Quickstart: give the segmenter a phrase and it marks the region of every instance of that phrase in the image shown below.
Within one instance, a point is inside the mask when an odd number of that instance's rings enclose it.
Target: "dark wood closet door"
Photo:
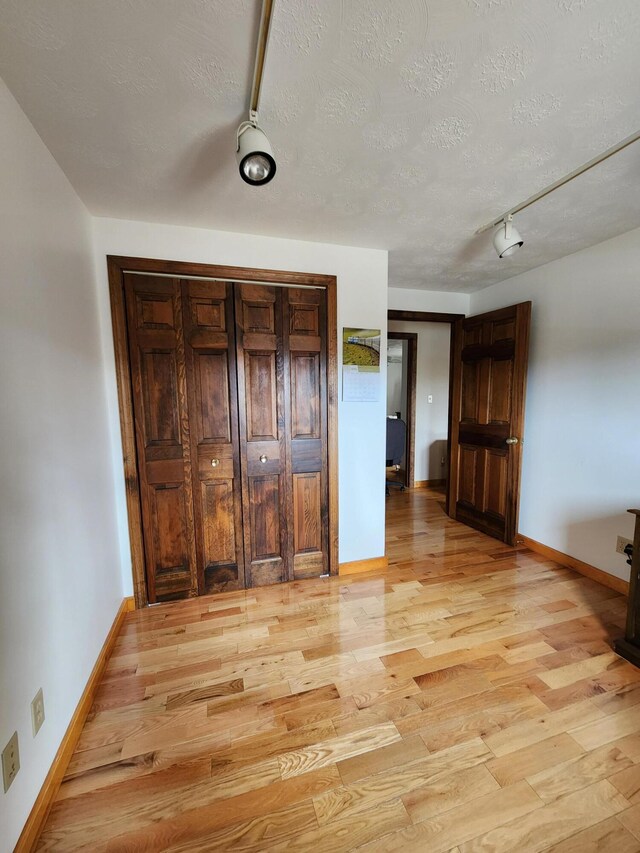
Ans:
[[[240,443],[242,470],[243,523],[246,586],[259,586],[289,580],[288,532],[290,500],[287,494],[287,465],[284,394],[284,361],[282,327],[282,288],[247,284],[235,284],[235,290]]]
[[[225,282],[182,280],[182,297],[191,443],[194,506],[199,594],[244,588],[244,571],[238,423],[234,310],[232,284]]]
[[[324,291],[305,289],[285,289],[283,294],[284,328],[286,424],[289,455],[289,492],[293,504],[289,527],[289,552],[292,556],[292,576],[297,579],[318,576],[328,572],[328,472],[327,468],[326,297]]]
[[[328,572],[327,361],[325,291],[144,275],[124,274],[141,501],[148,600],[154,602],[321,575]]]
[[[462,320],[452,363],[454,373],[452,411],[453,423],[450,451],[451,490],[450,499],[450,513],[460,521],[513,545],[517,531],[524,418],[524,413],[531,303],[527,302]]]
[[[152,602],[198,595],[190,449],[190,427],[188,414],[184,348],[182,333],[182,310],[179,280],[171,278],[126,274],[124,278],[141,498],[148,599]]]

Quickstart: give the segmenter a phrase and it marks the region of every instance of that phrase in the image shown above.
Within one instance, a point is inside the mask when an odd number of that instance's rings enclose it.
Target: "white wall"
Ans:
[[[388,309],[395,310],[427,311],[447,313],[469,314],[470,295],[465,293],[457,293],[399,288],[390,287],[388,291]]]
[[[107,373],[112,451],[116,483],[123,582],[127,591],[132,589],[122,458],[105,255],[111,254],[337,275],[338,285],[338,336],[344,326],[382,329],[381,375],[379,401],[371,403],[339,403],[339,515],[340,561],[345,562],[383,555],[385,551],[384,532],[384,470],[386,377],[387,251],[381,251],[175,226],[99,218],[94,221],[94,247],[101,305],[104,355]]]
[[[402,386],[404,362],[404,357],[402,362],[387,363],[387,414],[393,414],[397,411],[404,413],[402,406],[403,391]]]
[[[414,481],[445,479],[448,466],[440,464],[447,452],[448,420],[450,328],[449,323],[389,321],[389,331],[417,333],[416,408],[415,437],[415,464]],[[427,402],[430,395],[433,402]]]
[[[17,729],[22,767],[7,794],[0,793],[0,852],[12,851],[78,702],[122,599],[109,446],[107,411],[92,260],[90,218],[64,176],[4,84],[0,81],[0,382],[2,398],[2,442],[0,446],[0,749]],[[35,740],[31,732],[30,703],[40,686],[44,691],[46,719]]]
[[[633,520],[626,510],[640,505],[640,331],[640,230],[635,230],[471,295],[471,314],[529,300],[533,302],[519,532],[619,577],[628,578],[630,572],[624,558],[614,552],[617,534],[632,538]]]

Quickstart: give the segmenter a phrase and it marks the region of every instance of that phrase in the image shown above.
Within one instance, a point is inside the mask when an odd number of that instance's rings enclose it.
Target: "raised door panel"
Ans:
[[[235,284],[236,339],[239,407],[239,429],[242,470],[243,539],[247,586],[259,586],[289,580],[291,563],[288,545],[288,521],[291,515],[287,479],[287,447],[285,429],[284,353],[282,331],[282,288],[242,284]]]
[[[492,515],[500,523],[504,523],[506,508],[506,490],[507,476],[508,454],[506,450],[486,450],[487,460],[487,472],[485,488],[483,511]]]
[[[195,391],[199,404],[194,413],[197,424],[197,438],[199,443],[230,443],[232,439],[230,408],[230,390],[229,355],[227,350],[198,350],[194,354],[194,373]]]
[[[324,292],[304,289],[288,289],[284,296],[284,316],[287,396],[287,413],[286,424],[290,456],[289,487],[293,508],[293,524],[289,526],[289,545],[293,558],[293,573],[295,578],[318,576],[328,572],[328,464],[327,460],[326,313],[326,296]]]
[[[190,437],[182,328],[182,309],[179,284],[175,279],[141,275],[124,274],[137,450],[138,455],[148,597],[150,602],[181,598],[197,594],[197,570],[194,543],[195,536],[189,443]]]
[[[191,451],[193,462],[193,484],[199,590],[201,594],[244,588],[244,560],[241,531],[242,525],[241,483],[238,438],[238,423],[232,286],[226,282],[183,280],[181,284],[185,318],[185,346],[191,422]]]
[[[292,415],[291,434],[292,440],[301,439],[319,439],[321,435],[321,410],[320,353],[300,353],[292,352],[290,356],[291,374],[291,411]]]
[[[246,388],[245,409],[247,441],[278,441],[278,393],[276,373],[276,365],[277,355],[276,351],[245,351],[245,384]]]
[[[461,445],[459,451],[460,458],[459,463],[459,474],[458,501],[471,507],[475,506],[476,494],[476,475],[478,450],[474,447],[465,446]]]
[[[502,343],[513,343],[515,339],[515,334],[516,328],[515,319],[512,315],[511,317],[506,317],[493,321],[488,324],[489,330],[489,338],[491,344]]]
[[[467,320],[464,322],[463,335],[463,348],[472,347],[481,344],[483,330],[482,323],[477,323],[472,320]]]
[[[276,560],[280,557],[280,477],[276,474],[271,475],[251,477],[249,488],[251,525],[252,536],[251,541],[251,554],[253,562],[257,561]],[[274,580],[281,580],[280,575],[274,575]]]
[[[176,349],[141,348],[140,358],[141,384],[144,397],[145,429],[145,446],[157,445],[181,445],[179,422],[179,403],[178,399]]]
[[[460,419],[462,423],[478,423],[479,403],[478,395],[479,393],[479,362],[464,362],[462,366],[462,400],[461,417]]]
[[[513,361],[509,359],[490,359],[490,385],[488,415],[488,423],[493,425],[504,424],[508,426],[511,421],[512,393],[512,383]]]
[[[174,485],[150,485],[149,490],[149,505],[153,534],[148,543],[155,572],[155,597],[158,602],[178,597],[180,593],[187,594],[191,591],[191,577],[188,569],[190,544],[187,538],[187,500],[184,485],[179,483]]]

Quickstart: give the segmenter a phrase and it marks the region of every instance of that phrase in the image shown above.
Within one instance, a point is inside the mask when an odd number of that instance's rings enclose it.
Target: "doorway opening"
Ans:
[[[453,368],[454,346],[464,315],[451,313],[396,310],[388,310],[388,344],[391,348],[391,362],[388,366],[388,415],[396,417],[398,410],[406,425],[406,451],[399,469],[401,482],[407,488],[446,488],[448,506],[449,500],[448,476],[449,440],[452,430]],[[393,407],[399,399],[400,409]]]
[[[440,427],[427,443],[431,452],[425,457],[424,441],[419,440],[419,403],[425,400],[427,406],[434,405],[437,397],[427,388],[421,388],[419,369],[422,348],[418,345],[416,380],[416,413],[414,434],[414,483],[442,487],[442,479],[446,481],[446,511],[449,516],[511,545],[515,543],[517,536],[531,302],[525,302],[470,317],[422,312],[388,311],[390,334],[418,333],[422,324],[433,322],[450,324],[448,381],[439,387],[449,388],[446,442]],[[445,364],[446,338],[434,350]],[[433,464],[440,465],[440,476],[433,476]],[[422,481],[419,471],[429,471],[428,479]],[[421,452],[426,467],[418,469]],[[396,452],[399,462],[404,458]]]
[[[406,488],[441,488],[446,486],[448,448],[450,365],[450,330],[444,323],[390,320],[388,328],[388,360],[387,415],[391,418],[400,418],[406,425],[406,445],[397,475]]]

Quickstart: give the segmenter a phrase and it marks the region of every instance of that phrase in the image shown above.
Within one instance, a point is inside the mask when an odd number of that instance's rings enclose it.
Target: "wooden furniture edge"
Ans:
[[[623,638],[620,638],[614,642],[614,651],[619,655],[630,662],[636,667],[640,668],[640,650],[637,646]]]
[[[587,563],[522,535],[518,535],[516,540],[519,545],[523,545],[533,551],[575,571],[621,594],[627,595],[629,588],[628,582]]]
[[[389,563],[387,555],[374,558],[370,558],[348,562],[340,563],[339,568],[339,575],[341,576],[386,569]]]
[[[640,667],[640,638],[638,606],[640,576],[640,509],[628,509],[627,512],[635,516],[634,530],[633,534],[631,563],[624,637],[619,639],[614,645],[615,652],[636,666]]]
[[[14,853],[31,853],[35,848],[80,736],[83,727],[92,705],[102,676],[112,652],[126,614],[136,608],[133,596],[123,599],[76,708],[17,843]]]

